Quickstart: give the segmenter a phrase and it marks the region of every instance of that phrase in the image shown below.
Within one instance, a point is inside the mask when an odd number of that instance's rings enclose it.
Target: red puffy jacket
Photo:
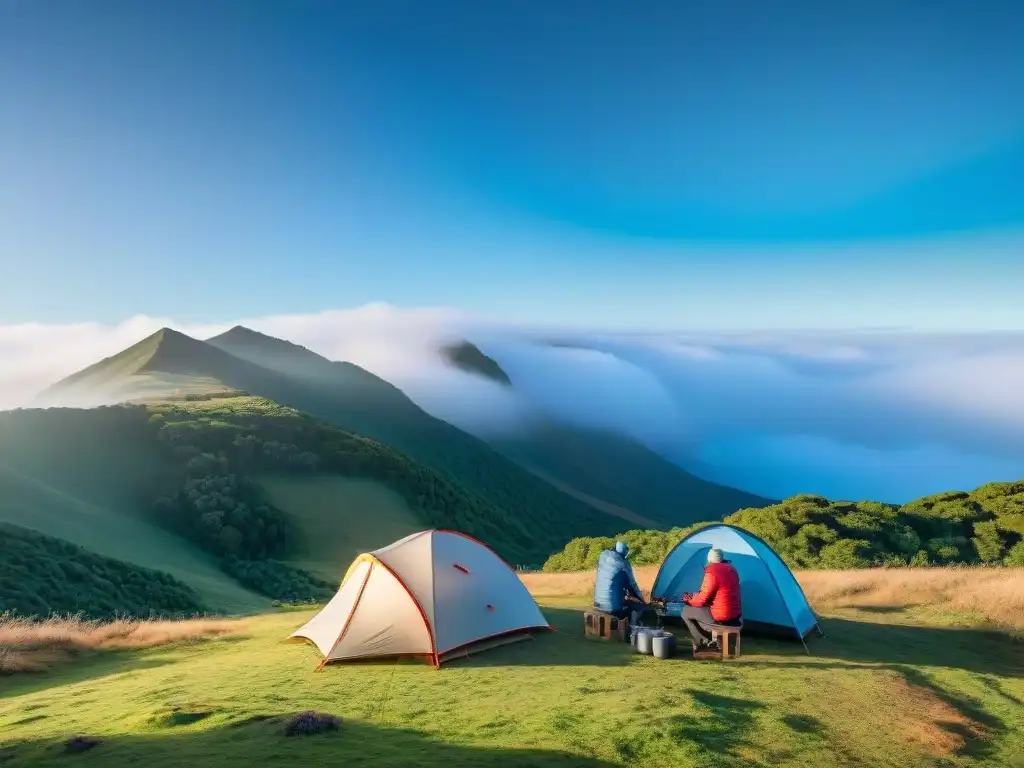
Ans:
[[[706,568],[700,592],[689,599],[686,604],[696,607],[708,606],[713,619],[722,622],[737,619],[741,614],[741,602],[739,577],[735,568],[727,562],[710,563]]]

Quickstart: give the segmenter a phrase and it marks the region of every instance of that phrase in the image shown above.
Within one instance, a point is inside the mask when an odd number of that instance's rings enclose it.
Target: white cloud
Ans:
[[[450,308],[399,308],[381,303],[373,303],[358,308],[327,311],[315,314],[275,316],[239,321],[239,323],[255,330],[300,344],[330,359],[350,361],[385,377],[415,378],[427,367],[436,368],[436,348],[441,341],[459,335],[459,329],[471,323],[470,316]]]
[[[451,308],[401,308],[377,304],[314,314],[241,319],[238,323],[303,345],[330,358],[354,362],[395,383],[430,412],[481,435],[512,431],[543,415],[574,423],[626,432],[686,466],[722,481],[777,495],[803,491],[899,500],[952,487],[969,487],[990,479],[1009,479],[1015,466],[1024,477],[1024,335],[932,336],[873,333],[771,334],[589,335],[575,330],[558,335],[578,345],[572,348],[537,345],[525,329],[496,326]],[[182,324],[163,318],[133,317],[117,325],[0,325],[0,408],[22,406],[47,385],[168,325],[200,339],[236,324]],[[514,382],[513,389],[445,367],[435,350],[442,341],[466,336],[501,363]]]
[[[332,359],[353,361],[383,375],[401,376],[423,370],[424,357],[432,357],[430,345],[445,337],[446,329],[454,329],[466,321],[460,312],[445,308],[401,309],[382,304],[371,304],[363,307],[303,315],[277,315],[218,324],[181,323],[169,318],[132,317],[116,325],[89,323],[54,325],[35,323],[0,326],[0,409],[23,406],[45,387],[70,374],[134,344],[163,327],[169,327],[200,339],[218,334],[237,324],[298,343]]]
[[[0,325],[0,408],[16,407],[26,403],[45,386],[98,360],[114,354],[157,330],[168,322],[156,318],[133,317],[113,327],[92,323],[60,325],[47,325],[36,323],[13,325]]]

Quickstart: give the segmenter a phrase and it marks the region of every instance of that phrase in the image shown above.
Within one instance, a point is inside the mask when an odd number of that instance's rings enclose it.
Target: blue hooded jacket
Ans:
[[[599,557],[594,593],[594,606],[599,610],[606,612],[618,612],[623,608],[626,594],[629,594],[642,601],[642,594],[637,584],[631,567],[624,554],[614,550],[604,550]]]

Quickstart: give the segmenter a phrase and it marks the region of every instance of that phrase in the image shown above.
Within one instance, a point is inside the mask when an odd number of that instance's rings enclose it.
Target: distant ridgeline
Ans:
[[[1024,480],[1013,483],[990,483],[969,492],[947,492],[925,497],[901,506],[874,502],[833,502],[816,495],[799,495],[765,508],[744,509],[726,517],[725,522],[750,531],[770,544],[793,569],[848,569],[881,566],[914,566],[985,563],[1024,566]],[[689,533],[712,523],[706,521],[684,528],[674,528],[668,531],[633,530],[616,537],[630,545],[632,563],[639,565],[660,564],[671,548]],[[544,571],[574,571],[594,568],[601,551],[613,545],[615,539],[603,537],[576,538],[546,561]]]

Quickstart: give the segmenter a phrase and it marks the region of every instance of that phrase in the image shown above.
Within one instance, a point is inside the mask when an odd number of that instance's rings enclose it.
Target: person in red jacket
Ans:
[[[741,617],[741,602],[739,578],[737,571],[725,558],[721,549],[713,548],[708,552],[708,560],[700,592],[695,595],[687,593],[681,596],[685,606],[681,615],[692,637],[695,651],[708,650],[720,650],[712,640],[709,632],[705,632],[700,625],[716,624],[739,625]]]

